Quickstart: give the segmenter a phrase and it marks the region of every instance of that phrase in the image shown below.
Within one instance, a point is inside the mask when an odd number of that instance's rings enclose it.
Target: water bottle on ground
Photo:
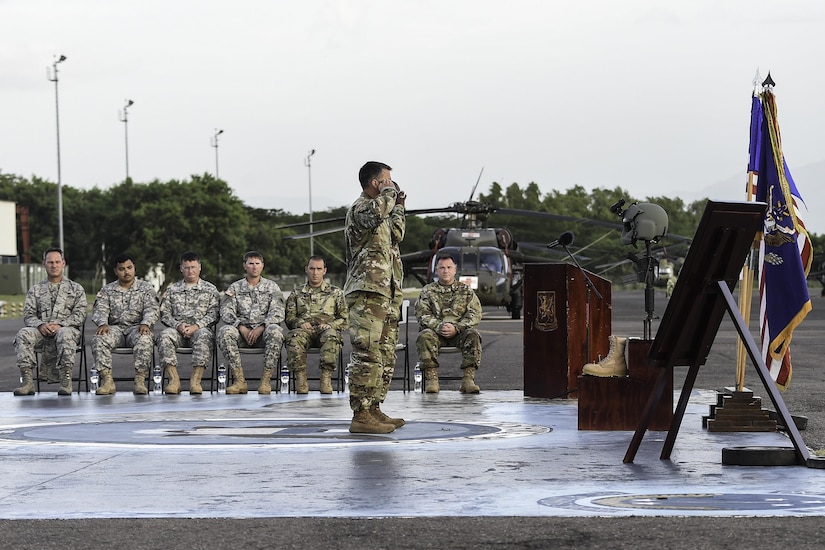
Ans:
[[[163,372],[160,365],[155,365],[153,369],[153,390],[155,395],[162,395],[162,390]]]
[[[95,365],[93,365],[89,373],[89,378],[88,382],[89,392],[94,394],[99,387],[99,373]]]
[[[352,363],[350,361],[346,366],[344,373],[344,391],[345,393],[349,393],[349,380],[352,367]]]
[[[289,382],[290,374],[287,366],[283,365],[281,368],[280,377],[280,384],[281,382],[280,391],[282,393],[289,393]]]
[[[221,363],[218,367],[217,379],[218,385],[217,390],[219,394],[225,394],[226,392],[227,370],[225,364]]]
[[[422,387],[422,372],[420,367],[420,363],[417,362],[414,367],[414,391],[421,391]]]

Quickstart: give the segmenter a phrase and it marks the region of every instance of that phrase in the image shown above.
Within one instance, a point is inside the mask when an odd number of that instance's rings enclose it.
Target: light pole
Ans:
[[[59,113],[58,86],[58,70],[57,65],[67,59],[65,55],[60,55],[59,58],[56,56],[50,72],[47,66],[47,78],[55,84],[55,98],[56,120],[57,152],[58,205],[59,244],[60,248],[65,251],[64,243],[63,222],[62,189],[61,167],[60,146]]]
[[[225,131],[221,129],[220,130],[216,129],[216,132],[213,137],[211,141],[211,146],[215,148],[215,178],[219,180],[218,159],[218,136],[222,134]]]
[[[311,177],[311,158],[315,153],[315,149],[312,149],[308,154],[305,160],[305,165],[308,169],[309,198],[309,220],[310,242],[310,256],[314,256],[314,237],[312,236],[313,230],[313,213],[312,200]]]
[[[126,178],[127,182],[129,179],[129,159],[128,136],[128,108],[133,105],[134,101],[130,99],[126,99],[127,102],[119,116],[120,121],[124,122],[125,138],[125,156]]]

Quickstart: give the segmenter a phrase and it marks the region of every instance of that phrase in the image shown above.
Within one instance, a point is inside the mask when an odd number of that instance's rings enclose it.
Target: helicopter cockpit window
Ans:
[[[474,251],[468,251],[463,253],[462,258],[462,262],[460,266],[460,272],[463,274],[476,273],[478,264],[477,265],[478,254]]]
[[[479,270],[484,272],[497,273],[503,273],[504,269],[502,259],[502,255],[499,249],[483,247],[480,249],[479,260]]]

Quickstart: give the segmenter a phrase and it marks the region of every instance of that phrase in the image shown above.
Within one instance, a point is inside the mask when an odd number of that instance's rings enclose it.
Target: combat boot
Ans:
[[[333,390],[332,391],[331,379],[332,371],[327,369],[322,368],[320,372],[320,394],[332,394]]]
[[[375,419],[381,423],[391,424],[397,428],[401,427],[405,425],[405,421],[401,418],[392,418],[387,415],[382,411],[380,409],[380,404],[376,403],[370,407],[369,412]]]
[[[201,381],[205,368],[201,366],[194,366],[193,369],[189,384],[190,390],[190,395],[198,395],[202,394],[202,390]]]
[[[180,380],[177,369],[177,366],[173,365],[166,365],[165,370],[166,375],[169,379],[169,382],[164,389],[164,393],[169,394],[180,394]]]
[[[146,381],[147,371],[136,371],[134,379],[134,385],[133,394],[138,395],[148,395],[148,389],[146,385]]]
[[[271,394],[271,377],[274,369],[265,367],[263,369],[259,387],[257,391],[258,393],[263,395],[267,395]]]
[[[627,376],[627,366],[625,356],[626,338],[619,337],[612,335],[609,338],[610,346],[608,355],[598,363],[589,363],[583,366],[583,374],[587,375],[603,377],[622,377]]]
[[[308,383],[305,368],[300,370],[295,370],[295,388],[297,394],[308,394]]]
[[[63,396],[70,396],[72,393],[72,378],[71,367],[64,367],[60,369],[60,386],[58,390],[57,394]]]
[[[425,393],[439,393],[439,384],[437,372],[437,368],[432,367],[424,368],[425,386]]]
[[[112,375],[111,368],[100,368],[99,375],[101,383],[100,387],[95,391],[96,395],[111,395],[116,393],[116,387]]]
[[[232,372],[234,379],[234,383],[226,388],[226,394],[246,394],[248,390],[243,371],[242,367],[233,367]]]
[[[15,396],[35,395],[35,387],[33,381],[31,368],[26,368],[20,368],[22,384],[17,388],[13,392]]]
[[[463,375],[460,386],[459,391],[462,393],[478,394],[480,392],[480,388],[475,384],[474,379],[476,367],[467,367],[463,369]]]
[[[368,409],[362,409],[355,412],[349,429],[350,433],[384,434],[393,432],[396,427],[392,424],[380,422],[372,415]]]

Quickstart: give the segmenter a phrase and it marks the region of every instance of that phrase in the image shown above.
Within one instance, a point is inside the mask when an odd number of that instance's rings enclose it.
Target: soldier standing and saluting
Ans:
[[[36,361],[35,350],[41,346],[43,351],[43,364],[49,382],[61,381],[58,395],[72,395],[71,377],[82,329],[87,313],[87,302],[85,292],[81,285],[64,277],[65,260],[62,249],[50,248],[43,254],[43,264],[47,272],[47,280],[32,286],[26,296],[23,315],[25,327],[18,332],[14,341],[18,367],[21,371],[22,385],[13,391],[16,396],[36,394],[31,373]]]
[[[359,177],[362,193],[351,206],[346,215],[345,232],[348,272],[344,292],[349,310],[350,336],[352,347],[350,382],[350,405],[353,412],[350,433],[388,433],[405,424],[403,419],[389,417],[380,410],[380,403],[385,399],[395,364],[395,350],[398,334],[397,327],[403,295],[401,289],[403,274],[398,244],[403,240],[405,229],[405,195],[390,178],[391,166],[370,160],[359,170]]]

